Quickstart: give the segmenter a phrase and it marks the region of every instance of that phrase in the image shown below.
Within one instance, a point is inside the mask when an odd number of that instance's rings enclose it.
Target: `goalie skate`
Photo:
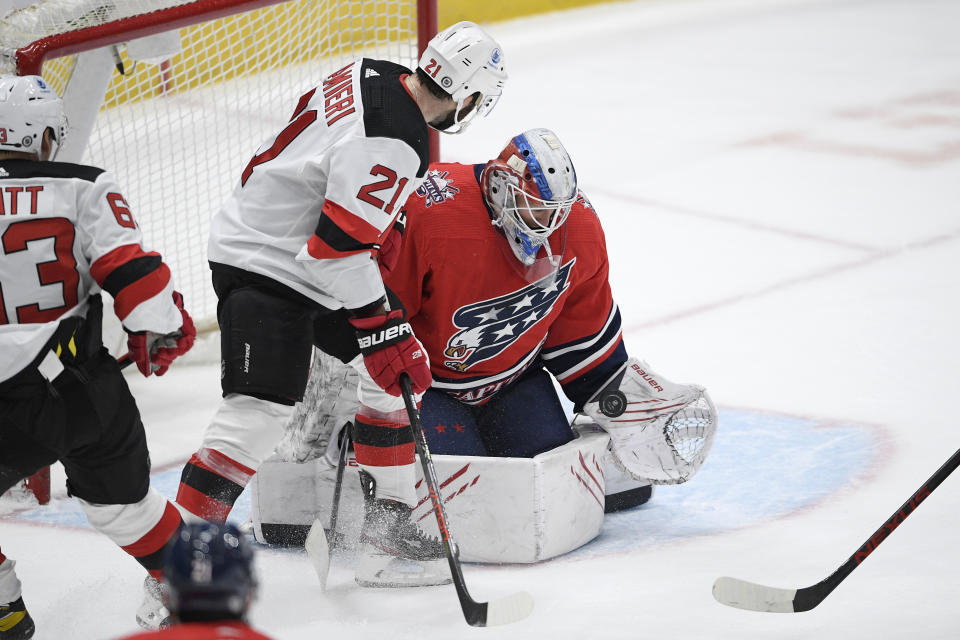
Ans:
[[[452,582],[441,541],[437,538],[426,535],[411,519],[412,508],[404,503],[374,497],[374,479],[362,470],[360,474],[365,503],[365,517],[361,531],[355,579],[359,585],[367,587],[403,587],[428,586],[448,584]]]

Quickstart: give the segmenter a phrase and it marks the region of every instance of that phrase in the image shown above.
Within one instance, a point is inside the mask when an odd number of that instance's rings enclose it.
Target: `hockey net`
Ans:
[[[436,0],[44,0],[9,13],[0,22],[0,74],[40,74],[63,97],[71,130],[57,160],[89,164],[110,170],[117,178],[151,248],[162,252],[200,332],[216,330],[216,299],[211,287],[206,252],[209,222],[233,187],[246,163],[265,139],[285,124],[298,97],[317,84],[327,74],[359,56],[382,58],[414,68],[419,52],[436,30]]]

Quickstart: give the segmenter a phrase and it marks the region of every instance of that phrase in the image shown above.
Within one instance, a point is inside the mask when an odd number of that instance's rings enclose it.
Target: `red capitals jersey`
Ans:
[[[187,623],[156,631],[144,632],[125,637],[119,640],[271,640],[271,638],[256,631],[245,624],[240,622],[224,621],[226,622],[192,623]]]
[[[548,239],[553,253],[560,256],[559,269],[531,282],[500,231],[493,226],[478,183],[482,165],[431,164],[425,182],[407,202],[405,228],[397,262],[384,276],[384,282],[402,300],[415,333],[428,351],[435,387],[468,404],[483,404],[539,361],[559,380],[568,396],[580,407],[626,360],[619,313],[608,284],[608,263],[604,236],[597,216],[588,200],[580,193],[565,225]]]

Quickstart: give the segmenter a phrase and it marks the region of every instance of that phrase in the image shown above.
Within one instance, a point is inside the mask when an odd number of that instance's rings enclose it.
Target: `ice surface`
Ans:
[[[960,444],[955,416],[948,409],[958,390],[960,279],[960,3],[949,0],[754,0],[674,1],[617,3],[490,26],[505,50],[511,80],[494,114],[459,137],[443,137],[444,159],[475,163],[495,154],[512,134],[538,125],[554,129],[572,153],[582,185],[598,210],[608,237],[614,290],[624,317],[628,349],[671,379],[705,384],[721,409],[721,426],[713,452],[700,474],[685,486],[660,488],[649,505],[608,519],[600,538],[579,551],[538,566],[466,567],[469,589],[479,601],[526,589],[537,601],[531,618],[508,627],[475,631],[464,624],[450,586],[403,592],[359,589],[352,581],[349,557],[335,558],[327,594],[322,593],[305,554],[269,550],[257,556],[262,586],[252,623],[278,638],[454,638],[809,639],[909,637],[926,640],[960,638],[960,478],[952,477],[816,610],[802,614],[760,614],[722,607],[711,596],[712,581],[721,574],[790,589],[814,584],[836,569]],[[88,526],[63,490],[59,474],[54,507],[0,520],[0,545],[17,563],[39,638],[107,639],[133,631],[141,568]],[[220,395],[216,365],[179,366],[157,381],[129,377],[145,416],[158,487],[172,493],[181,464],[194,449]]]

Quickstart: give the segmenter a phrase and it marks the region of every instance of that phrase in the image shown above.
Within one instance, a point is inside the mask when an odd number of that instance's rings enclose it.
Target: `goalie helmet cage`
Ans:
[[[420,53],[437,30],[437,0],[42,0],[0,18],[0,74],[39,75],[62,96],[71,129],[57,159],[103,167],[116,176],[127,201],[141,225],[147,246],[163,254],[200,332],[216,329],[216,301],[205,256],[209,223],[259,145],[287,122],[297,98],[333,71],[359,56],[385,59],[415,68]],[[431,131],[431,156],[438,158],[437,136]]]

